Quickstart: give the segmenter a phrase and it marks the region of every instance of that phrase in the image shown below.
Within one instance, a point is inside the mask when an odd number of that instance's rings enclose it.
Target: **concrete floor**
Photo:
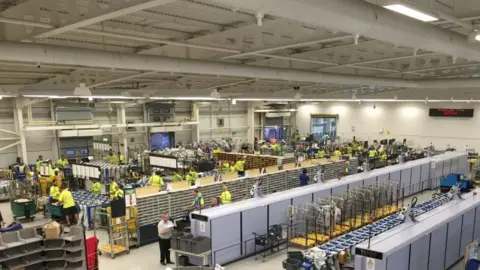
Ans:
[[[129,270],[140,270],[167,269],[159,264],[159,248],[157,244],[151,244],[137,249],[132,249],[128,255],[118,255],[114,260],[105,254],[99,257],[100,269]],[[282,269],[281,263],[286,257],[286,251],[283,251],[268,257],[265,262],[257,261],[252,257],[230,264],[226,266],[226,270],[240,270],[251,269],[274,270]],[[2,202],[0,205],[0,210],[6,223],[8,224],[13,221],[9,202]],[[34,226],[41,225],[47,222],[49,220],[43,218],[41,213],[36,215],[37,217],[34,222],[26,223],[25,226]],[[426,192],[422,194],[417,195],[419,202],[429,199],[431,196],[431,192]],[[454,270],[463,270],[463,259],[458,264],[449,269]],[[98,236],[101,242],[109,241],[106,233],[101,233]],[[93,231],[87,231],[87,237],[93,235]],[[407,203],[408,199],[404,201]],[[171,255],[172,259],[173,261],[173,255]]]

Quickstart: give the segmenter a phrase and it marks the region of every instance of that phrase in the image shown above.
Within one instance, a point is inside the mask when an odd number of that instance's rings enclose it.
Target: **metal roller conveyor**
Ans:
[[[378,235],[395,227],[401,224],[403,220],[398,212],[380,220],[374,222],[361,228],[318,246],[317,248],[325,252],[326,257],[328,258],[338,254],[342,251],[348,250],[371,237]],[[433,198],[420,204],[416,205],[413,211],[414,216],[419,216],[440,206],[450,201],[450,199],[447,194],[439,194]]]

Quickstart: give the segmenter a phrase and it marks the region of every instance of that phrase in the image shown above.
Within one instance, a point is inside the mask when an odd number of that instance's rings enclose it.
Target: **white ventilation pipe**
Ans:
[[[321,72],[293,69],[274,68],[246,65],[187,59],[173,58],[160,56],[142,55],[130,53],[120,53],[69,47],[29,43],[0,42],[0,61],[48,64],[57,65],[55,64],[83,67],[96,67],[110,69],[124,69],[140,71],[166,73],[185,73],[216,76],[224,76],[287,81],[296,82],[322,83],[352,85],[370,85],[406,88],[420,88],[429,86],[432,82],[397,79],[325,73]],[[442,85],[452,85],[446,82],[456,82],[455,87],[478,87],[480,79],[464,80],[449,79],[447,80],[436,80],[439,84],[434,88],[449,88]]]
[[[381,86],[410,87],[418,87],[416,82],[398,79],[388,78],[365,77],[353,75],[338,75],[313,71],[263,67],[198,60],[147,55],[141,55],[130,53],[120,53],[69,47],[42,44],[26,43],[0,42],[0,61],[71,65],[71,66],[98,67],[110,69],[124,69],[142,71],[153,71],[161,73],[186,73],[217,76],[226,76],[288,81],[355,85],[370,84]]]
[[[403,16],[379,6],[363,1],[353,0],[242,0],[210,0],[216,3],[276,16],[311,25],[315,25],[348,33],[354,34],[391,43],[397,45],[406,46],[463,58],[471,60],[480,61],[480,44],[469,44],[466,36]]]

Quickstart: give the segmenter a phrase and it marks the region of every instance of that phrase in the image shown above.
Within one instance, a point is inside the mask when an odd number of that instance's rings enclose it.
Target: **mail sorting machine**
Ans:
[[[212,253],[210,262],[213,266],[217,263],[224,264],[254,254],[254,233],[263,234],[267,232],[269,226],[289,223],[287,211],[289,206],[313,201],[322,198],[339,195],[348,190],[380,181],[389,181],[398,183],[399,190],[396,199],[438,186],[440,179],[450,173],[464,173],[468,170],[467,153],[451,152],[436,156],[413,161],[376,170],[348,176],[338,180],[334,180],[321,184],[316,184],[267,195],[261,198],[246,200],[214,208],[201,210],[201,213],[195,212],[191,214],[191,224],[192,234],[196,236],[203,236],[211,238]]]
[[[411,204],[398,213],[389,216],[375,221],[359,229],[354,230],[321,245],[308,250],[303,255],[315,265],[316,269],[338,269],[341,262],[343,266],[352,267],[352,263],[350,251],[356,244],[363,242],[373,236],[378,235],[392,229],[401,224],[405,217],[413,219],[438,207],[449,202],[451,197],[446,194],[440,194],[427,201],[417,204],[417,199],[414,197]],[[285,262],[295,265],[300,261],[292,260],[288,260]],[[383,211],[379,217],[390,214],[392,212]]]
[[[417,222],[407,222],[398,226],[391,230],[370,239],[370,248],[367,241],[361,243],[355,247],[355,269],[362,270],[374,269],[379,270],[438,270],[447,269],[464,257],[465,247],[480,236],[480,197],[472,192],[463,195],[463,199],[456,199],[416,218]]]

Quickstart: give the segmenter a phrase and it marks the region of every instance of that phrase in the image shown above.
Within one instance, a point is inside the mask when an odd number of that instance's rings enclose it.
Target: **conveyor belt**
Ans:
[[[344,250],[349,249],[358,244],[366,240],[370,237],[373,237],[393,228],[401,224],[402,222],[397,213],[390,216],[374,222],[359,229],[339,237],[317,247],[325,251],[328,257],[335,255]],[[450,201],[446,194],[442,194],[434,198],[423,203],[417,205],[413,210],[414,215],[417,216],[421,215],[438,207]]]

